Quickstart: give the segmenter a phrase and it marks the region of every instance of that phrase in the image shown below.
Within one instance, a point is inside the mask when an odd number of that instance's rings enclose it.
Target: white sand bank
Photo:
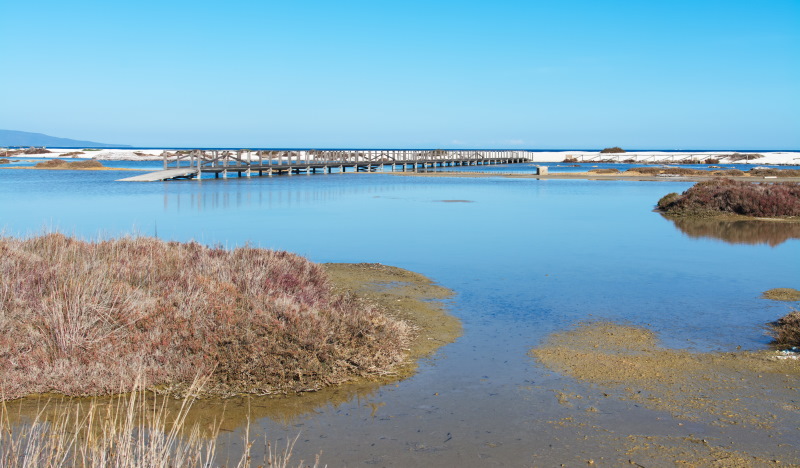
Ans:
[[[617,154],[581,151],[558,151],[548,152],[524,152],[534,162],[540,163],[562,162],[569,158],[573,158],[580,162],[599,161],[622,162],[631,160],[635,162],[648,163],[658,162],[667,163],[679,163],[691,159],[701,162],[707,159],[720,159],[720,164],[726,164],[734,162],[741,164],[764,165],[800,165],[800,152],[761,152],[762,157],[755,159],[732,161],[729,156],[738,152],[732,151],[685,152],[656,151],[642,152],[629,152]],[[49,149],[50,153],[31,155],[17,155],[12,157],[16,159],[22,158],[27,159],[41,158],[48,159],[64,157],[91,158],[102,160],[129,160],[133,161],[156,160],[161,160],[163,151],[174,153],[174,151],[158,149],[139,150],[131,149],[103,149],[96,151],[82,151],[74,149]],[[253,160],[257,159],[256,152],[251,152],[250,156]],[[307,157],[306,151],[299,151],[303,159]],[[83,154],[68,155],[79,151]],[[751,153],[739,151],[740,155]],[[0,159],[4,154],[0,149]]]

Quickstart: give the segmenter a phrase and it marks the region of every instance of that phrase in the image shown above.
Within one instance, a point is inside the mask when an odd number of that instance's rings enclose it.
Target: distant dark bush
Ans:
[[[0,164],[6,164],[10,163],[10,160],[6,159],[0,159]]]
[[[592,169],[588,171],[589,173],[602,174],[616,174],[620,173],[620,170],[615,168],[602,168],[600,169]]]
[[[708,158],[704,160],[705,165],[706,164],[719,164],[720,160],[716,158]]]
[[[715,176],[736,177],[744,176],[746,173],[743,171],[736,169],[728,169],[726,170],[711,171],[711,174]]]
[[[755,176],[768,176],[791,177],[800,177],[800,170],[796,169],[757,169],[755,168],[748,171],[749,174]]]
[[[735,161],[750,160],[762,158],[765,156],[763,154],[753,153],[733,153],[726,155],[721,155],[720,158],[726,158],[733,162]]]
[[[666,168],[660,167],[634,167],[624,171],[627,173],[636,173],[646,175],[657,175],[661,174],[670,175],[708,175],[708,172],[696,169],[677,167],[670,167]]]
[[[606,148],[600,151],[602,153],[625,153],[627,152],[623,149],[619,147],[613,147],[609,148]]]
[[[703,216],[726,214],[733,214],[757,217],[785,217],[800,216],[800,183],[760,184],[729,179],[717,179],[697,183],[678,197],[668,201],[662,199],[659,203],[659,209],[669,214]]]
[[[774,339],[773,344],[781,348],[788,348],[800,346],[800,311],[793,311],[785,316],[769,324],[771,328],[770,334]]]
[[[95,160],[79,161],[70,162],[64,160],[54,159],[38,163],[34,167],[38,169],[84,169],[103,168],[104,166],[100,162]]]
[[[50,153],[52,152],[48,150],[42,147],[42,148],[31,147],[22,151],[22,154],[28,154],[26,155],[35,154],[43,154]]]
[[[636,162],[636,160],[632,158],[621,161],[624,163],[631,164]]]
[[[576,157],[569,155],[561,162],[566,163],[573,163],[578,162],[578,159]]]

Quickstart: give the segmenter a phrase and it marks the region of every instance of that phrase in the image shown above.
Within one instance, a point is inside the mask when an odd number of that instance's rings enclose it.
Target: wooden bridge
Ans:
[[[321,173],[370,172],[390,170],[422,172],[441,167],[525,163],[532,159],[527,151],[497,150],[488,151],[474,150],[323,150],[282,151],[276,150],[262,151],[192,150],[173,153],[163,152],[164,170],[123,179],[121,181],[156,181],[201,178],[204,173],[214,174],[215,178],[226,178],[236,173],[240,177],[262,176]]]

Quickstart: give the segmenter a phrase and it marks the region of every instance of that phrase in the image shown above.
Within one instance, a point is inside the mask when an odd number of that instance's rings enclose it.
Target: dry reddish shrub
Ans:
[[[717,158],[708,158],[703,161],[705,165],[706,164],[719,164],[720,160]]]
[[[757,169],[755,168],[748,171],[749,174],[755,176],[767,176],[790,177],[800,177],[800,170],[796,169],[775,169],[771,168],[767,169]]]
[[[39,147],[40,148],[34,147],[30,147],[30,148],[23,150],[22,149],[22,154],[30,155],[31,154],[45,154],[50,153],[52,152],[46,149],[47,148]]]
[[[800,346],[800,311],[793,311],[774,322],[770,323],[770,334],[774,339],[773,344],[781,348],[788,348]]]
[[[130,390],[140,374],[148,386],[179,394],[199,373],[212,375],[206,391],[221,394],[240,392],[269,393],[315,389],[360,375],[382,374],[402,360],[410,331],[405,323],[388,318],[381,311],[351,295],[334,294],[322,267],[290,253],[245,247],[231,251],[188,243],[165,242],[150,238],[129,238],[87,243],[57,233],[24,240],[0,237],[0,392],[5,399],[32,393],[55,392],[71,395],[96,395]]]
[[[712,171],[711,174],[715,176],[730,177],[736,177],[743,176],[747,173],[738,169],[724,169],[722,170]]]
[[[635,168],[630,168],[625,171],[627,173],[634,173],[646,175],[657,175],[661,174],[670,175],[708,175],[708,172],[696,169],[679,167],[670,167],[666,168],[660,167],[633,167]]]
[[[38,163],[33,167],[43,169],[80,169],[103,168],[104,166],[100,162],[95,160],[77,161],[72,162],[63,160],[54,159]]]
[[[707,215],[730,214],[758,217],[787,217],[800,216],[800,183],[771,184],[767,183],[754,183],[729,179],[717,179],[697,183],[678,197],[671,193],[658,202],[659,209],[669,214],[682,215]]]

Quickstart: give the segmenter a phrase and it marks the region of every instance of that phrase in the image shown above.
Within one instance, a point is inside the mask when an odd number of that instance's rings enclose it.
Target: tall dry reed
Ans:
[[[203,385],[199,379],[191,385],[177,412],[168,411],[167,398],[148,395],[147,391],[137,390],[113,403],[100,404],[94,401],[86,407],[77,403],[54,417],[46,417],[46,405],[31,420],[12,422],[10,412],[5,403],[0,404],[0,468],[48,467],[117,468],[170,468],[174,467],[205,468],[220,466],[247,468],[252,466],[289,467],[296,438],[288,441],[282,450],[275,450],[267,440],[260,460],[252,456],[253,445],[248,426],[243,436],[242,452],[239,458],[228,463],[221,463],[217,458],[219,424],[213,424],[204,434],[199,425],[187,427],[186,418],[197,392]],[[308,466],[301,459],[297,467]],[[320,465],[317,455],[314,467]]]

